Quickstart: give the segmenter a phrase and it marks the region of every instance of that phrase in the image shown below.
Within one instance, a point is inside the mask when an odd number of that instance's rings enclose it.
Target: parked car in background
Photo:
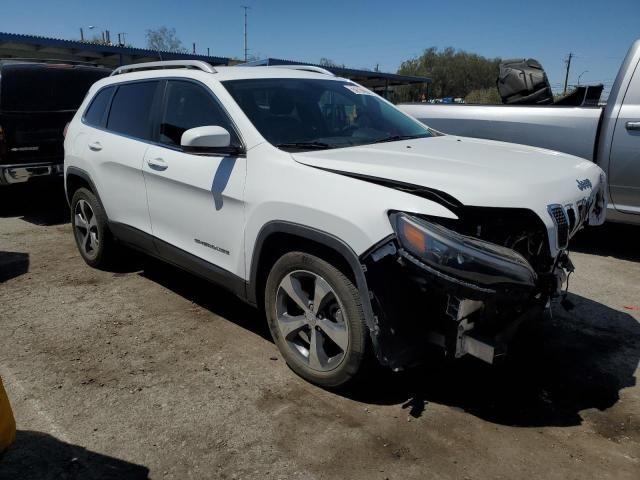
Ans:
[[[438,134],[364,87],[316,67],[213,67],[201,61],[147,63],[123,67],[94,85],[69,126],[65,141],[65,181],[76,245],[87,264],[102,269],[115,259],[117,242],[128,245],[222,285],[251,304],[264,307],[273,339],[293,371],[322,386],[342,385],[359,375],[368,354],[390,368],[399,369],[418,361],[429,343],[436,345],[452,358],[470,354],[489,362],[502,355],[519,323],[539,315],[562,290],[572,267],[567,248],[571,237],[585,222],[596,226],[604,221],[604,173],[593,163],[568,155],[533,148]]]
[[[63,149],[63,131],[66,125],[72,118],[91,85],[96,81],[109,75],[111,70],[103,68],[63,64],[40,63],[11,60],[0,60],[0,185],[12,184],[25,182],[35,177],[62,176],[64,154]]]
[[[606,172],[609,183],[606,190],[609,198],[607,220],[640,225],[640,39],[630,48],[617,75],[605,107],[591,106],[541,105],[435,105],[423,103],[397,105],[401,110],[433,128],[450,134],[509,142],[545,148],[575,155],[595,162]]]

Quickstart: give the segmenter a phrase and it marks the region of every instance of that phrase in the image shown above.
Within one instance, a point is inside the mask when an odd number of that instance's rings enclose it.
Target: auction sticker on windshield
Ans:
[[[358,85],[344,85],[345,88],[353,92],[354,93],[362,95],[376,95],[371,91],[365,88]]]

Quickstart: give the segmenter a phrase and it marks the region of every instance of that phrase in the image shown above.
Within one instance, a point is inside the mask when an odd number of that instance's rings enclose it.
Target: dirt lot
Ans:
[[[0,460],[0,479],[47,478],[237,478],[372,479],[451,478],[637,479],[640,471],[640,388],[636,383],[640,354],[640,229],[613,225],[580,235],[572,257],[578,270],[571,278],[571,300],[577,305],[570,314],[557,307],[554,318],[528,329],[509,363],[499,370],[471,360],[449,365],[440,362],[397,375],[382,376],[368,387],[334,394],[307,384],[293,374],[279,356],[258,313],[222,291],[190,275],[134,255],[128,268],[113,273],[89,269],[76,252],[60,190],[53,188],[39,197],[27,189],[1,193],[0,210],[0,289],[0,372],[13,404],[19,428],[16,444]]]

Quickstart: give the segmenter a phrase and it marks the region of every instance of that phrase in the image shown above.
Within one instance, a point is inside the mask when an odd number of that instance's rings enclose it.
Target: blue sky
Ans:
[[[564,58],[570,50],[575,54],[569,82],[574,83],[583,71],[581,82],[602,82],[609,86],[627,49],[633,40],[640,37],[640,0],[522,1],[440,1],[423,0],[369,1],[325,0],[318,2],[279,0],[204,1],[196,0],[169,1],[161,0],[98,1],[90,0],[2,0],[0,31],[34,34],[62,38],[79,38],[79,27],[94,25],[97,29],[109,29],[114,39],[117,32],[127,32],[127,42],[143,48],[146,44],[145,30],[163,25],[176,28],[178,35],[188,49],[194,41],[200,54],[209,47],[213,55],[241,57],[243,45],[243,11],[239,5],[249,5],[249,53],[262,57],[268,56],[315,62],[324,56],[346,66],[374,68],[378,64],[383,71],[395,71],[402,60],[418,55],[425,48],[431,46],[460,48],[490,57],[535,57],[542,63],[548,73],[553,87],[557,90],[563,81]]]

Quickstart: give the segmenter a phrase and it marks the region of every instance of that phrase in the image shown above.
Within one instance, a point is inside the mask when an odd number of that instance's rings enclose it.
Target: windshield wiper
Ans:
[[[385,137],[374,141],[374,142],[371,143],[381,143],[398,141],[405,140],[421,138],[425,138],[429,136],[427,135],[393,135],[391,136]]]
[[[292,142],[290,143],[280,143],[275,145],[276,147],[281,148],[285,148],[306,150],[321,149],[325,149],[332,148],[332,146],[326,143],[320,142]]]

